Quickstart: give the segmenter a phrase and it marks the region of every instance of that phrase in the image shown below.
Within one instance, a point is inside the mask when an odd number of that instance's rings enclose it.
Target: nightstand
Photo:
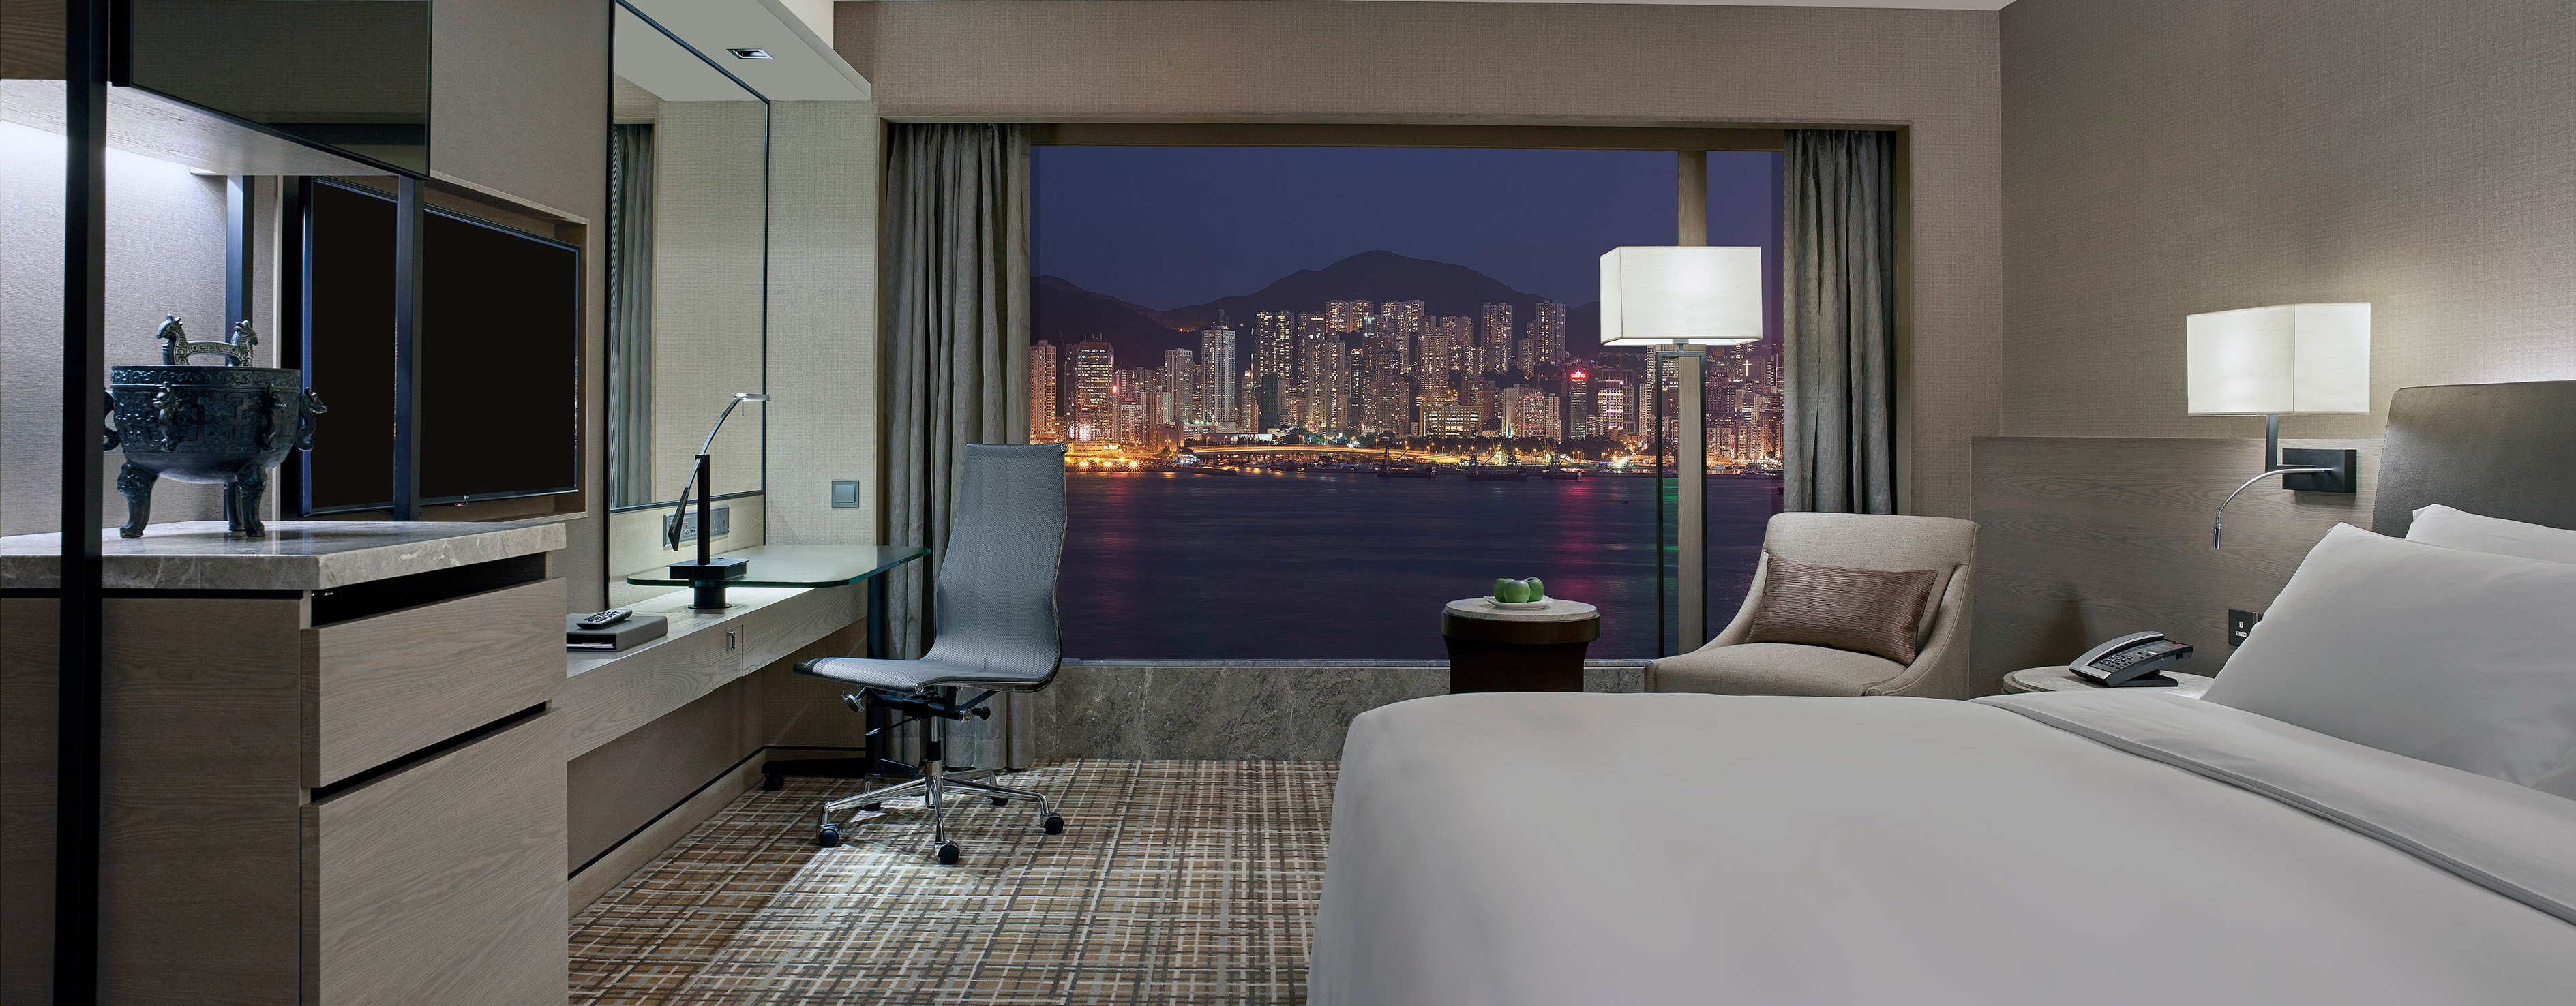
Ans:
[[[2100,686],[2076,674],[2063,665],[2023,669],[2009,673],[2003,679],[2003,691],[2008,694],[2048,691],[2105,691],[2173,694],[2194,698],[2202,697],[2214,681],[2212,677],[2176,672],[2163,672],[2177,681],[2174,686],[2143,687],[2111,689]]]

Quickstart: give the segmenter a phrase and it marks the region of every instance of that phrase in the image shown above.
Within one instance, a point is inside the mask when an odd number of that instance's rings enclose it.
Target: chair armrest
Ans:
[[[1906,671],[1867,690],[1864,694],[1931,697],[1963,700],[1969,697],[1968,667],[1975,566],[1973,561],[1958,568],[1944,592],[1933,633]]]
[[[1689,652],[1697,652],[1722,646],[1741,644],[1749,634],[1751,618],[1760,601],[1770,553],[1766,551],[1760,555],[1746,595],[1738,610],[1726,627],[1706,644]],[[1651,663],[1645,669],[1642,689],[1647,692],[1659,691],[1657,676],[1657,664]]]

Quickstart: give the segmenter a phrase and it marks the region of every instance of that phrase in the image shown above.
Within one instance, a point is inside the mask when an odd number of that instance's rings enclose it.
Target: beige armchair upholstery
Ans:
[[[1744,602],[1730,624],[1705,647],[1650,664],[1645,679],[1646,691],[1819,696],[1904,695],[1962,699],[1968,698],[1968,648],[1978,526],[1973,521],[1936,517],[1783,512],[1770,518],[1762,558]],[[1794,561],[1883,570],[1935,570],[1934,605],[1919,630],[1921,643],[1915,662],[1905,666],[1871,654],[1791,644],[1743,642],[1760,599],[1770,556],[1777,554]]]

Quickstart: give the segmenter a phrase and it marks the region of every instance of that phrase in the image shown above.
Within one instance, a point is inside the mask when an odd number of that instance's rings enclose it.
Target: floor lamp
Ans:
[[[1760,247],[1694,246],[1626,246],[1612,249],[1601,257],[1601,344],[1648,348],[1655,355],[1648,388],[1637,398],[1660,405],[1662,365],[1669,359],[1677,373],[1677,566],[1680,652],[1696,649],[1706,641],[1706,493],[1705,346],[1757,342],[1763,335],[1762,251]],[[1651,436],[1660,443],[1663,418],[1661,407],[1643,411],[1655,426]],[[1656,572],[1660,594],[1661,560],[1659,547]]]

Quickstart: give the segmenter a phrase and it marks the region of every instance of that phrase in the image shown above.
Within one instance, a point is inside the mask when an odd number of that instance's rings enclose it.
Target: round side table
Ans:
[[[2063,665],[2023,669],[2009,673],[2003,678],[2003,691],[2008,694],[2048,691],[2097,691],[2150,693],[2161,692],[2193,698],[2200,698],[2215,681],[2212,677],[2169,671],[2163,673],[2177,682],[2173,686],[2106,688],[2076,674]]]
[[[1450,661],[1450,692],[1582,691],[1584,659],[1589,643],[1600,636],[1600,618],[1595,605],[1551,599],[1545,608],[1511,609],[1497,607],[1484,597],[1450,601],[1442,611],[1441,628]]]

